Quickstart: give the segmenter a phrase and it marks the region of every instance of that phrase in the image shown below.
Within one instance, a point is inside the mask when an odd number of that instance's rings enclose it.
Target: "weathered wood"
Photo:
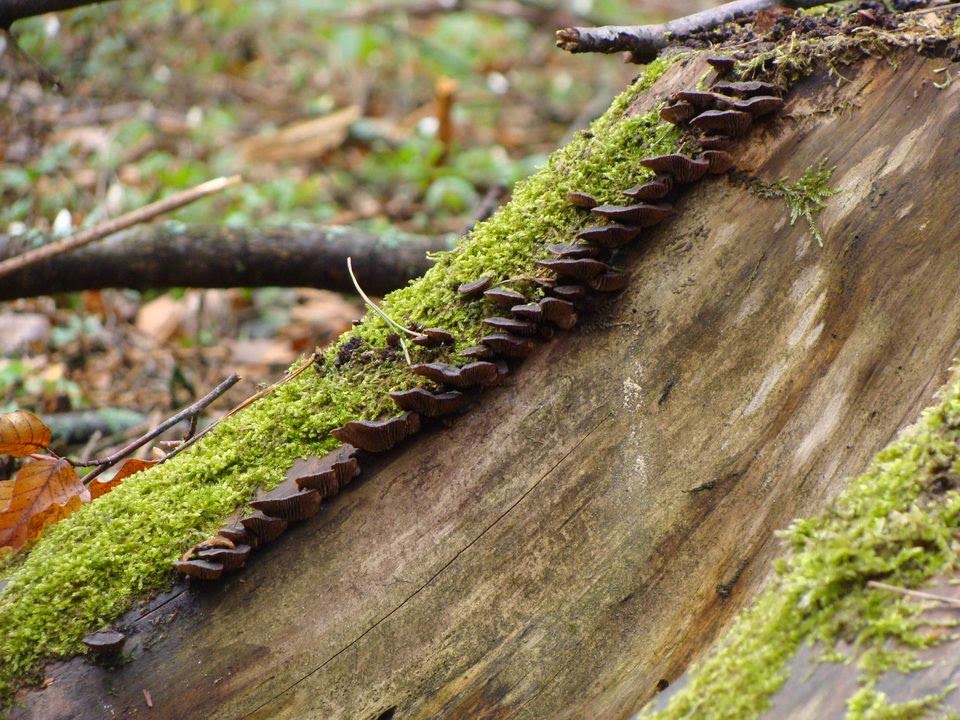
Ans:
[[[649,244],[624,260],[634,278],[626,293],[574,332],[543,347],[478,409],[385,458],[308,521],[256,556],[242,573],[207,591],[182,591],[131,625],[131,662],[109,671],[77,659],[48,668],[52,685],[26,695],[14,717],[61,718],[135,717],[144,714],[143,689],[151,693],[156,718],[377,718],[392,707],[396,718],[627,717],[654,695],[659,679],[676,680],[761,584],[776,544],[771,531],[817,510],[924,406],[944,379],[960,342],[960,229],[955,222],[955,189],[960,181],[960,82],[941,90],[932,85],[945,63],[905,54],[898,69],[880,60],[845,73],[852,81],[837,89],[825,74],[804,82],[788,99],[786,121],[750,136],[737,166],[769,180],[796,176],[825,158],[839,192],[819,219],[826,245],[820,249],[802,223],[791,229],[783,203],[760,200],[726,179],[706,180],[679,203],[677,217],[649,233]],[[642,102],[647,105],[702,76],[703,63],[675,67]],[[823,113],[854,103],[855,111]],[[712,490],[684,492],[714,482]]]

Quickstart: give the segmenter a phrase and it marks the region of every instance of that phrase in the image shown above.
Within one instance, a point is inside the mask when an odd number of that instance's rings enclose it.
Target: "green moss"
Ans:
[[[790,184],[787,177],[772,183],[753,178],[749,185],[752,193],[763,198],[778,198],[784,200],[790,212],[790,226],[794,225],[798,219],[803,218],[820,246],[823,247],[823,239],[814,218],[826,207],[826,200],[836,193],[828,186],[835,168],[827,168],[825,159],[817,165],[808,167],[796,182]]]
[[[193,449],[152,470],[133,477],[117,489],[50,529],[28,554],[4,571],[8,584],[0,595],[0,697],[8,701],[17,684],[35,673],[44,658],[80,651],[82,635],[115,619],[137,599],[162,587],[171,577],[171,562],[191,545],[208,535],[258,488],[274,487],[296,458],[324,452],[337,445],[328,432],[354,418],[373,418],[396,411],[386,392],[416,384],[417,379],[386,347],[388,328],[380,318],[371,315],[327,354],[321,371],[308,370],[221,425]],[[650,174],[638,164],[644,156],[676,151],[679,131],[659,121],[657,111],[627,116],[625,110],[665,72],[673,60],[654,62],[587,132],[551,156],[547,167],[516,187],[513,200],[492,219],[480,225],[453,250],[440,255],[437,263],[424,277],[385,298],[384,307],[397,320],[447,328],[457,335],[459,347],[474,344],[481,333],[482,303],[459,302],[454,289],[461,283],[486,274],[500,281],[529,277],[548,243],[566,239],[588,221],[563,199],[568,189],[590,192],[603,201],[614,201],[620,191]],[[354,338],[361,340],[350,361],[337,367],[338,350]],[[442,354],[414,347],[415,360],[438,360]],[[356,270],[362,283],[363,267]]]
[[[960,471],[960,378],[955,378],[945,390],[942,403],[925,411],[918,422],[877,455],[867,472],[854,480],[824,514],[796,522],[783,534],[791,553],[777,563],[772,584],[749,609],[742,613],[713,654],[691,672],[691,679],[663,711],[646,715],[661,720],[677,718],[754,718],[770,707],[771,699],[787,678],[787,663],[803,643],[815,643],[826,649],[821,661],[848,661],[839,647],[841,639],[852,645],[861,683],[860,691],[849,701],[847,718],[916,717],[938,705],[947,692],[891,706],[875,688],[876,680],[887,671],[907,672],[922,666],[918,651],[935,643],[935,633],[927,632],[921,604],[894,593],[866,585],[871,580],[912,587],[957,565],[957,550],[954,535],[960,527],[960,492],[953,490],[937,496],[932,479]]]

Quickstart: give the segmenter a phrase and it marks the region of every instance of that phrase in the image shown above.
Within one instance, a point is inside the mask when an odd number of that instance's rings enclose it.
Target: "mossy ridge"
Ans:
[[[50,529],[25,557],[14,560],[4,573],[9,583],[0,593],[0,701],[9,702],[18,683],[34,676],[44,658],[78,652],[84,634],[113,620],[140,598],[169,582],[171,564],[187,547],[210,534],[258,488],[273,488],[296,458],[332,450],[337,444],[328,431],[354,418],[373,418],[396,411],[386,392],[419,383],[403,363],[391,359],[385,343],[390,330],[380,318],[370,315],[326,354],[320,372],[307,371],[241,413],[226,420],[197,447],[163,465],[128,480],[122,486]],[[627,117],[624,111],[664,73],[677,57],[654,62],[589,130],[552,155],[546,168],[517,186],[512,202],[465,238],[420,279],[384,298],[384,306],[397,320],[447,328],[459,337],[458,347],[474,344],[482,332],[480,303],[460,303],[454,291],[459,283],[487,273],[499,280],[530,274],[549,242],[567,238],[587,222],[562,197],[569,190],[589,191],[604,202],[615,201],[620,190],[650,175],[638,162],[643,157],[677,150],[680,131],[660,121],[656,111]],[[350,361],[337,367],[338,349],[355,337],[363,341]],[[412,349],[426,360],[426,350]]]
[[[847,718],[914,717],[937,707],[947,692],[893,705],[874,687],[880,675],[891,670],[906,672],[921,666],[916,650],[936,644],[932,634],[924,632],[923,605],[887,591],[867,588],[867,580],[882,578],[889,583],[911,587],[957,566],[958,546],[954,536],[960,526],[960,492],[950,491],[938,498],[927,492],[925,480],[940,472],[960,472],[960,377],[957,373],[943,392],[943,402],[925,411],[919,421],[878,454],[867,471],[853,481],[827,511],[816,517],[796,521],[782,535],[792,552],[776,564],[773,582],[750,607],[742,613],[712,656],[690,671],[690,682],[679,691],[664,710],[641,715],[659,720],[679,718],[753,718],[765,711],[787,678],[786,666],[802,643],[816,643],[828,649],[821,661],[846,661],[846,657],[834,649],[840,639],[854,642],[862,687],[848,702]]]
[[[766,182],[758,178],[750,178],[749,187],[752,193],[761,198],[768,199],[782,199],[790,211],[790,222],[791,228],[800,217],[805,220],[818,245],[823,246],[823,238],[814,218],[826,207],[826,201],[837,192],[828,186],[835,168],[827,166],[825,159],[818,164],[807,167],[802,175],[793,183],[788,182],[789,178],[784,177],[774,182]]]

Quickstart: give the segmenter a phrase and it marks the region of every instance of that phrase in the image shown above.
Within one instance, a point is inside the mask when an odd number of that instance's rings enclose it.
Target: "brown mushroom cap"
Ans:
[[[472,297],[478,295],[488,288],[492,282],[492,278],[484,276],[475,280],[461,284],[456,291],[462,296],[467,297]]]
[[[647,227],[655,225],[670,217],[673,213],[672,206],[661,204],[657,205],[641,203],[626,206],[610,205],[602,205],[590,210],[595,214],[626,225],[634,225],[642,227]]]
[[[402,410],[417,412],[424,417],[438,417],[459,412],[465,408],[469,402],[469,398],[459,391],[451,391],[440,393],[434,393],[423,387],[418,387],[407,390],[389,392],[390,396]]]
[[[728,150],[734,143],[733,138],[721,135],[712,135],[700,138],[700,146],[705,150]]]
[[[213,548],[199,551],[196,555],[196,559],[222,564],[224,571],[231,571],[243,567],[251,551],[251,546],[242,544],[232,548]]]
[[[564,243],[562,244],[554,244],[547,247],[547,251],[559,258],[570,258],[575,259],[584,257],[598,259],[607,255],[604,249],[596,246],[579,243]],[[523,303],[515,303],[514,305]]]
[[[344,445],[319,459],[318,467],[311,468],[309,472],[291,478],[300,490],[318,490],[322,500],[336,495],[343,487],[360,474],[360,466],[355,454],[357,449],[350,445]]]
[[[320,493],[313,489],[308,489],[292,493],[287,493],[274,497],[269,496],[252,501],[248,504],[253,508],[273,517],[279,517],[289,521],[297,521],[304,520],[315,515],[319,512],[322,499]]]
[[[784,106],[784,101],[780,97],[761,95],[738,101],[734,106],[735,110],[747,112],[755,118],[778,112]]]
[[[718,76],[723,76],[729,74],[735,67],[736,61],[733,57],[717,56],[706,57],[706,62],[715,70]]]
[[[126,640],[126,636],[122,633],[112,630],[101,630],[93,633],[84,637],[82,642],[94,653],[99,656],[112,656],[121,652]]]
[[[539,304],[543,312],[544,319],[565,330],[571,329],[576,323],[578,319],[576,309],[573,303],[569,301],[555,297],[545,297],[540,300]],[[585,292],[581,286],[563,286],[579,288]]]
[[[488,360],[494,358],[495,354],[486,346],[478,345],[469,347],[459,352],[458,355],[469,358],[480,360]]]
[[[289,524],[287,520],[277,517],[269,516],[260,511],[255,512],[240,519],[240,524],[245,528],[257,536],[260,542],[264,544],[270,542],[278,537],[285,531]]]
[[[757,95],[781,95],[782,89],[775,85],[759,81],[741,81],[739,82],[719,82],[713,84],[712,89],[716,92],[743,98],[750,97]]]
[[[642,229],[635,226],[626,226],[618,224],[611,224],[588,228],[578,233],[575,238],[582,241],[605,248],[617,248],[625,245],[632,241],[641,233]]]
[[[496,317],[482,319],[482,323],[496,330],[515,334],[520,336],[529,337],[537,334],[537,324],[516,318]]]
[[[403,440],[420,430],[420,417],[416,413],[408,412],[403,415],[382,420],[360,420],[348,422],[344,426],[331,430],[331,435],[343,442],[347,442],[361,449],[374,453],[383,452],[392,448]]]
[[[709,165],[706,161],[695,160],[680,154],[668,154],[644,159],[640,161],[642,165],[658,173],[664,173],[670,175],[677,183],[691,183],[700,180],[707,172]]]
[[[561,277],[569,277],[577,279],[587,279],[603,273],[608,267],[605,263],[589,258],[582,258],[578,259],[558,259],[536,260],[535,264],[540,267],[546,268]]]
[[[525,302],[526,298],[523,294],[503,287],[496,287],[487,290],[483,293],[484,297],[499,307],[510,307],[516,304]]]
[[[697,113],[697,108],[689,102],[685,101],[679,101],[664,107],[660,110],[660,117],[665,121],[677,125],[685,123],[694,117]]]
[[[478,386],[488,386],[497,382],[498,378],[497,366],[493,363],[485,361],[477,361],[459,367],[443,363],[429,363],[410,366],[410,370],[414,373],[427,378],[437,383],[460,389],[465,389]]]
[[[752,117],[749,113],[737,110],[709,110],[702,113],[690,121],[691,125],[700,131],[707,134],[713,133],[733,137],[737,137],[745,133],[752,123]]]
[[[717,100],[717,94],[709,91],[689,90],[684,90],[676,93],[674,96],[675,101],[680,102],[685,102],[697,110],[702,111],[715,108]]]
[[[533,341],[506,333],[495,333],[481,338],[480,341],[489,347],[500,356],[510,358],[522,358],[526,357],[533,352],[536,346]]]
[[[258,538],[240,525],[236,525],[231,525],[220,528],[217,534],[233,542],[235,546],[243,544],[248,545],[254,548],[258,545]]]
[[[443,345],[451,345],[455,343],[455,339],[453,335],[447,331],[441,328],[426,328],[418,332],[421,334],[410,342],[425,347],[437,347]]]
[[[735,166],[735,158],[728,152],[721,150],[708,150],[703,153],[701,157],[709,162],[710,166],[709,172],[712,174],[722,174],[727,172]]]
[[[623,194],[635,200],[641,201],[661,199],[669,193],[672,188],[673,184],[672,178],[668,175],[660,175],[653,180],[638,186],[633,187],[627,190],[623,191]]]
[[[625,288],[629,281],[629,273],[615,270],[611,270],[601,275],[591,279],[588,283],[590,287],[599,292],[616,292]]]
[[[588,210],[598,204],[598,201],[591,195],[581,192],[572,191],[566,194],[566,200],[575,207]]]
[[[175,570],[182,575],[195,578],[202,580],[216,580],[222,575],[224,568],[223,563],[197,559],[195,560],[181,560],[174,563]]]
[[[537,303],[528,303],[511,307],[511,312],[518,317],[534,323],[539,323],[543,318],[543,311],[541,306]]]
[[[552,289],[552,295],[559,299],[571,302],[582,300],[587,297],[587,291],[585,287],[581,285],[558,285]]]

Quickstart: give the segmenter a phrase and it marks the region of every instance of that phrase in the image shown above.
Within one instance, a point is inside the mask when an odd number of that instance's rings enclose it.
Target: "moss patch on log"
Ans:
[[[713,654],[691,672],[690,679],[663,711],[642,716],[659,720],[686,718],[754,718],[770,708],[772,698],[787,679],[786,665],[804,642],[827,648],[821,661],[847,662],[849,658],[836,647],[843,640],[855,647],[861,689],[847,701],[849,719],[917,717],[938,706],[946,692],[892,705],[876,688],[877,679],[890,670],[906,672],[921,666],[916,650],[935,644],[937,635],[924,630],[923,605],[897,594],[867,586],[870,579],[911,588],[957,566],[959,548],[956,534],[960,527],[960,491],[953,489],[941,494],[944,480],[960,472],[960,376],[956,376],[943,392],[943,402],[926,410],[918,421],[876,457],[868,470],[853,481],[825,513],[813,518],[796,521],[783,535],[791,553],[776,564],[774,580],[751,607],[741,614]]]
[[[328,432],[356,417],[370,419],[397,412],[386,392],[422,383],[387,345],[390,328],[378,317],[370,315],[327,353],[318,371],[309,370],[223,423],[193,449],[135,478],[51,528],[25,557],[14,559],[4,572],[6,586],[0,593],[0,700],[9,701],[18,683],[35,676],[43,659],[82,651],[81,637],[116,618],[139,598],[164,586],[171,579],[171,564],[185,549],[210,534],[258,489],[274,487],[297,458],[325,452],[338,445]],[[657,111],[627,116],[625,110],[665,72],[673,60],[662,60],[652,64],[593,126],[551,157],[546,168],[517,186],[511,203],[464,238],[454,250],[440,255],[437,264],[422,278],[386,297],[383,307],[400,322],[447,328],[458,337],[458,349],[475,344],[482,333],[482,304],[457,301],[456,286],[485,274],[499,281],[530,277],[547,244],[567,240],[590,220],[563,199],[567,190],[587,191],[605,203],[617,200],[619,192],[652,174],[638,163],[641,158],[677,150],[680,131],[660,120]],[[413,347],[415,361],[445,360],[443,353]],[[356,267],[361,283],[364,268]]]

